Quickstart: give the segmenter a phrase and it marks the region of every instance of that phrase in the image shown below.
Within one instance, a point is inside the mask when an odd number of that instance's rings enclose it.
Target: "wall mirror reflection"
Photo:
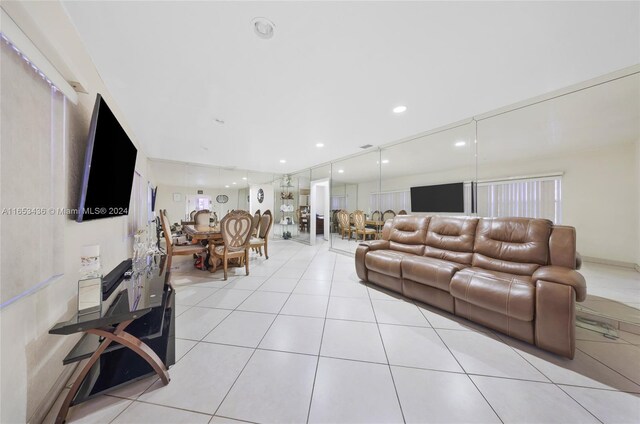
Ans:
[[[364,221],[370,221],[382,218],[372,215],[378,208],[378,198],[370,194],[380,192],[380,152],[377,150],[367,153],[352,157],[332,163],[330,207],[331,211],[331,248],[350,253],[354,253],[357,246],[357,239],[376,237],[365,229],[378,231],[374,223],[362,223],[356,228],[355,216],[363,215]]]

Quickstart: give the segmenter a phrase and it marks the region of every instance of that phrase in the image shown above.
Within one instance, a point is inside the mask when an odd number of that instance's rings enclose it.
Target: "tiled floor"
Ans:
[[[408,302],[398,295],[360,283],[354,271],[353,258],[328,251],[327,244],[307,246],[291,241],[277,241],[270,244],[270,259],[252,258],[250,277],[239,274],[224,282],[219,275],[193,269],[190,258],[174,259],[173,280],[177,286],[176,364],[170,369],[171,383],[163,387],[154,377],[72,408],[68,422],[167,423],[283,422],[300,423],[382,422],[441,423],[445,422],[476,423],[541,423],[640,422],[640,336],[623,333],[618,341],[578,328],[577,354],[572,362],[425,305]],[[52,422],[53,412],[46,420]]]

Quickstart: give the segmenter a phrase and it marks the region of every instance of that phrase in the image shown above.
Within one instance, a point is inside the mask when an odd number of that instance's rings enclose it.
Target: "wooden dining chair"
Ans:
[[[358,210],[354,212],[354,225],[356,236],[356,240],[358,239],[358,235],[362,233],[362,240],[364,241],[367,235],[370,235],[376,237],[377,231],[373,228],[367,228],[365,224],[365,216],[363,211]]]
[[[206,210],[203,210],[197,211],[193,218],[195,225],[206,225],[208,226],[210,222],[210,218],[211,214],[210,211],[205,209]]]
[[[256,210],[252,218],[252,223],[251,236],[253,237],[257,237],[260,223],[261,216],[261,212],[259,208],[258,210]]]
[[[383,213],[382,220],[384,221],[394,218],[396,214],[395,213],[393,210],[387,210]]]
[[[246,275],[249,275],[249,263],[248,259],[249,253],[249,243],[253,226],[253,220],[251,214],[245,211],[235,211],[228,214],[221,220],[220,225],[223,245],[210,245],[209,250],[212,259],[213,267],[209,270],[214,273],[217,269],[217,258],[222,261],[224,272],[224,280],[227,280],[228,272],[228,261],[231,259],[237,259],[241,264],[244,260]]]
[[[161,212],[161,222],[166,244],[167,260],[167,270],[171,269],[172,256],[192,255],[206,252],[207,248],[200,244],[191,244],[182,246],[174,245],[170,229],[170,223],[165,210]]]
[[[405,210],[400,210],[398,213],[398,215],[407,215],[407,211]]]
[[[349,216],[348,212],[344,210],[340,210],[337,214],[338,217],[339,229],[340,230],[342,239],[344,239],[344,234],[348,234],[349,241],[351,237],[351,228]]]
[[[268,240],[269,236],[273,223],[273,217],[270,210],[266,210],[260,219],[259,232],[257,237],[252,237],[250,241],[250,247],[257,250],[261,257],[262,255],[262,248],[264,247],[265,258],[269,260],[268,251]]]
[[[382,218],[382,213],[378,210],[377,210],[373,212],[371,216],[371,220],[378,221],[380,221]]]

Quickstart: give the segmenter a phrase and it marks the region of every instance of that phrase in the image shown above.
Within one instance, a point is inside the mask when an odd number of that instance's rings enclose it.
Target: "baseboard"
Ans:
[[[582,256],[583,262],[588,262],[619,267],[630,268],[640,272],[640,265],[633,263],[613,260],[586,256]]]
[[[61,374],[56,381],[51,389],[43,399],[27,422],[29,424],[39,424],[43,422],[52,407],[66,386],[69,380],[75,371],[78,365],[78,363],[71,365],[65,366]]]

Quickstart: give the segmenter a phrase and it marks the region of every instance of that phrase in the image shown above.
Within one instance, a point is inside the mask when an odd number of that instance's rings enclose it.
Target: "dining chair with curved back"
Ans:
[[[407,211],[403,209],[404,210],[400,210],[397,215],[408,215]]]
[[[351,229],[349,217],[349,213],[348,212],[344,210],[340,210],[337,214],[338,217],[339,229],[340,230],[342,239],[344,239],[345,232],[348,235],[349,240],[351,237]]]
[[[248,212],[239,210],[228,214],[220,221],[220,227],[222,238],[224,245],[210,245],[209,249],[213,264],[211,272],[217,271],[217,259],[221,259],[224,271],[224,280],[227,280],[228,268],[228,263],[229,259],[238,259],[241,264],[244,259],[246,275],[249,275],[249,263],[248,259],[249,244],[253,223],[252,215]]]
[[[258,234],[260,224],[261,216],[261,212],[259,208],[258,210],[256,210],[252,218],[252,223],[251,236],[255,238]]]
[[[206,210],[203,210],[197,211],[193,218],[195,225],[206,225],[208,226],[210,222],[210,218],[211,214],[210,211],[205,209]]]
[[[190,221],[193,221],[196,213],[197,213],[197,210],[194,210],[190,212]]]
[[[383,219],[381,220],[386,221],[395,217],[396,213],[392,210],[387,210],[383,213],[382,218]]]
[[[375,237],[377,233],[375,229],[371,228],[367,228],[365,224],[366,222],[365,216],[363,211],[357,209],[353,215],[355,232],[356,234],[356,240],[358,239],[358,235],[362,233],[362,240],[364,241],[367,235],[370,235]]]
[[[382,220],[382,214],[380,211],[376,210],[371,215],[371,220],[375,221],[379,221]]]
[[[199,243],[182,246],[173,245],[173,241],[171,235],[170,224],[166,210],[161,211],[161,222],[166,244],[167,262],[166,269],[170,271],[172,259],[173,256],[188,255],[192,255],[206,252],[207,248]]]
[[[268,240],[269,236],[273,223],[273,217],[270,210],[266,210],[260,219],[259,230],[257,237],[252,237],[250,241],[250,247],[254,249],[262,256],[262,248],[264,247],[265,258],[269,260],[268,249]]]

